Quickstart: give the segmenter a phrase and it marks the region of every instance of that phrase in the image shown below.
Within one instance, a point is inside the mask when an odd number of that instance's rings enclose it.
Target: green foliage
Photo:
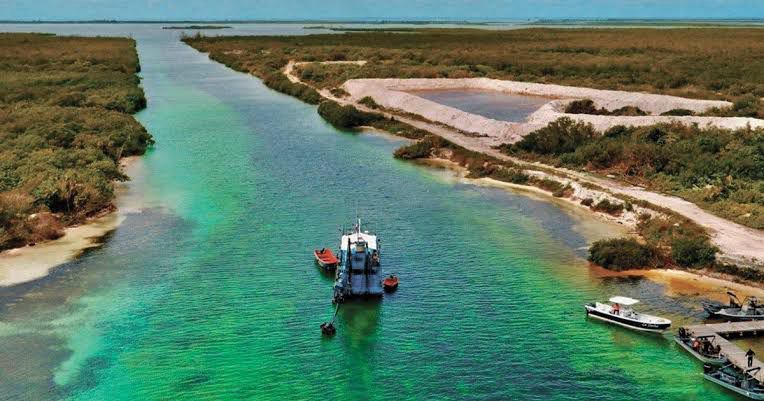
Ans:
[[[65,37],[50,35],[11,33],[0,33],[0,109],[17,103],[71,107],[100,107],[126,113],[134,113],[146,107],[146,101],[137,76],[139,66],[134,41],[130,39],[101,37],[97,38]]]
[[[621,203],[611,202],[607,199],[602,199],[597,203],[592,206],[592,210],[598,211],[606,213],[613,215],[620,215],[624,209],[624,205]]]
[[[596,242],[590,247],[588,260],[595,264],[610,270],[620,271],[630,269],[643,268],[652,267],[655,263],[655,251],[652,247],[641,244],[634,239],[630,238],[617,238],[615,239],[601,240]]]
[[[343,98],[349,96],[349,93],[343,89],[338,87],[330,89],[330,93],[334,96],[339,98]]]
[[[696,114],[691,110],[685,109],[680,109],[682,108],[678,109],[672,109],[663,113],[661,113],[661,116],[692,116]]]
[[[753,282],[764,283],[764,270],[759,268],[743,267],[732,264],[721,263],[717,263],[713,266],[713,270],[722,273],[731,275],[745,282]]]
[[[530,175],[525,174],[522,170],[515,168],[500,168],[495,171],[490,177],[500,181],[507,182],[520,185],[528,185],[530,181]]]
[[[673,240],[671,255],[673,260],[679,265],[685,267],[702,267],[714,265],[715,260],[715,256],[718,251],[718,249],[710,244],[707,238],[701,237],[684,237]]]
[[[615,110],[611,111],[604,108],[597,109],[594,103],[591,99],[583,99],[581,100],[575,100],[569,103],[564,110],[565,113],[574,114],[608,115],[615,116],[643,116],[648,115],[648,113],[635,106],[625,106]]]
[[[764,137],[764,129],[740,129],[732,131],[713,127],[703,128],[678,124],[662,124],[645,127],[613,127],[601,135],[573,127],[573,122],[559,120],[528,135],[520,142],[502,147],[503,151],[528,159],[615,175],[655,190],[671,192],[695,203],[721,216],[755,228],[764,228]]]
[[[61,223],[74,223],[110,207],[114,196],[112,180],[123,180],[127,178],[118,167],[120,157],[143,154],[153,140],[143,127],[127,113],[145,108],[146,101],[135,74],[139,68],[133,41],[127,39],[58,37],[50,35],[0,34],[0,115],[0,250],[61,236]]]
[[[544,179],[539,179],[535,180],[534,185],[540,188],[550,192],[554,193],[558,191],[562,191],[566,186],[558,181],[546,178],[542,178]]]
[[[397,149],[394,153],[394,157],[403,160],[412,160],[431,157],[433,155],[434,151],[442,147],[447,146],[447,142],[440,137],[433,135],[428,135],[421,140]]]
[[[295,97],[309,104],[318,104],[321,100],[320,94],[314,89],[306,85],[292,82],[284,75],[279,70],[266,76],[263,81],[266,86],[278,91]]]
[[[759,97],[752,94],[747,94],[736,99],[731,107],[725,108],[714,108],[702,114],[704,115],[709,116],[734,117],[736,116],[741,117],[764,118],[764,101]]]
[[[515,144],[507,148],[511,151],[518,152],[528,152],[546,155],[558,155],[574,151],[579,146],[590,141],[596,136],[596,132],[591,124],[573,120],[567,117],[564,117],[552,122],[547,126],[531,133]]]
[[[374,99],[369,96],[366,96],[358,101],[358,103],[362,104],[370,108],[375,109],[379,109],[380,107],[374,100]]]
[[[361,111],[350,105],[343,106],[333,101],[322,101],[319,105],[318,112],[322,117],[335,127],[342,129],[349,129],[361,126],[369,125],[377,121],[385,119],[381,115]]]

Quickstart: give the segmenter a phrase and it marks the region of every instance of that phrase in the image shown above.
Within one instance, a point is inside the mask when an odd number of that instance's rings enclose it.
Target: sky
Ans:
[[[473,0],[225,0],[15,0],[0,0],[0,20],[251,20],[284,20],[333,19],[346,20],[359,19],[464,20],[485,19],[498,20],[586,18],[626,18],[743,19],[764,18],[764,0]]]

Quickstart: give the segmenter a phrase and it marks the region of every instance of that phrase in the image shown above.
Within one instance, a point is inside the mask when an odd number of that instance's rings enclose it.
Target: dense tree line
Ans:
[[[60,236],[63,225],[74,223],[112,207],[113,181],[127,179],[117,166],[120,157],[142,154],[154,140],[130,114],[146,106],[146,101],[135,73],[140,70],[133,40],[112,38],[82,38],[29,34],[0,34],[0,154],[0,250]]]

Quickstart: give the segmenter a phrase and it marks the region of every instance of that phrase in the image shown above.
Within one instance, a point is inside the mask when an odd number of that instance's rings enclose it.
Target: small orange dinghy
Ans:
[[[314,250],[314,255],[318,264],[324,269],[330,270],[336,268],[339,262],[337,258],[330,249],[324,248],[319,250],[318,249]]]
[[[385,291],[390,292],[395,291],[397,288],[399,284],[399,280],[397,276],[393,274],[391,274],[382,281],[383,286]]]

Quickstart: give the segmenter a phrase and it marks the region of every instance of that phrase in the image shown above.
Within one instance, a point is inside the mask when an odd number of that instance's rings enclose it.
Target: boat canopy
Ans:
[[[627,306],[630,306],[638,303],[641,301],[632,298],[620,296],[614,296],[609,299],[610,302],[619,304]]]
[[[361,232],[363,233],[354,233],[347,235],[343,235],[341,241],[341,251],[347,251],[348,247],[348,237],[351,243],[356,243],[359,239],[366,242],[369,249],[372,250],[377,250],[377,237],[374,235]]]

